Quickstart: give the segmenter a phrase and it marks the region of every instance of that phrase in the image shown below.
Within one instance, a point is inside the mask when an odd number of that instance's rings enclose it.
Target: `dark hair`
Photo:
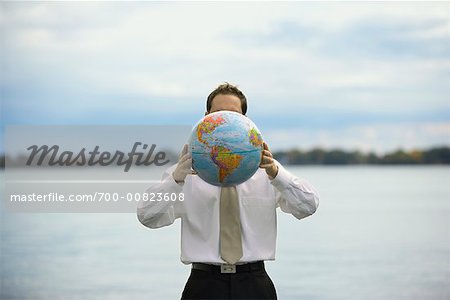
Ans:
[[[212,101],[216,96],[220,94],[225,95],[234,95],[238,97],[239,98],[241,102],[241,106],[242,114],[246,115],[247,107],[247,101],[245,95],[235,86],[227,82],[224,83],[219,85],[216,89],[211,92],[207,98],[206,108],[208,113],[211,109],[212,103]]]

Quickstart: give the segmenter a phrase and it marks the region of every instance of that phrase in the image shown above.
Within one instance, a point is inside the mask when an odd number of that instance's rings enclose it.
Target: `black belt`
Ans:
[[[238,265],[229,265],[225,264],[221,265],[214,265],[202,263],[192,263],[192,269],[204,271],[214,273],[235,273],[250,272],[255,271],[264,270],[264,261],[259,261],[257,262],[249,263]]]

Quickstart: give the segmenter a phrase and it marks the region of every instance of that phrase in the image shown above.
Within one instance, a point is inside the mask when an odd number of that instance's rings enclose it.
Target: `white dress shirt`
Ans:
[[[220,187],[209,184],[196,175],[187,175],[184,184],[177,184],[171,175],[176,167],[176,164],[164,172],[161,182],[153,185],[146,192],[150,193],[184,193],[184,201],[140,201],[137,210],[138,219],[144,225],[151,228],[158,228],[172,224],[177,218],[181,218],[181,261],[186,264],[194,262],[200,262],[212,264],[222,264],[226,262],[220,258],[219,237],[219,223]],[[260,169],[247,181],[236,186],[238,192],[242,235],[243,256],[237,264],[262,260],[274,260],[276,245],[276,208],[280,207],[282,211],[294,215],[298,220],[313,214],[317,209],[319,202],[319,197],[314,187],[307,182],[296,177],[283,168],[277,161],[279,168],[278,174],[274,179],[270,180],[264,169]]]

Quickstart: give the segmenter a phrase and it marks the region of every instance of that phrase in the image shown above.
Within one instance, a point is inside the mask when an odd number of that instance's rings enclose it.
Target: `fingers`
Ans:
[[[262,153],[263,158],[264,156],[268,157],[271,157],[272,159],[273,156],[271,152],[267,150],[263,150]]]
[[[176,182],[183,182],[188,174],[192,174],[192,159],[190,154],[186,153],[181,158],[175,170],[172,175]]]
[[[262,168],[266,168],[271,167],[274,163],[274,161],[273,156],[268,147],[267,143],[263,142],[263,148],[261,158],[260,167]]]
[[[261,167],[269,166],[273,164],[274,164],[274,160],[272,156],[264,155],[263,155],[261,159],[260,166]]]
[[[275,163],[273,156],[267,144],[268,143],[263,142],[263,149],[261,158],[260,167],[265,169],[268,176],[272,179],[276,177],[278,173],[278,167]]]
[[[185,155],[181,156],[178,162],[179,163],[181,163],[187,160],[187,159],[191,159],[191,157],[192,159],[191,154],[187,153],[188,154],[183,154]]]
[[[188,152],[188,144],[185,144],[183,147],[182,154],[187,154]]]
[[[267,160],[262,160],[260,164],[260,166],[267,165],[272,165],[274,163],[273,159],[265,159]]]
[[[183,147],[181,154],[180,154],[178,163],[180,164],[187,160],[191,158],[191,154],[188,151],[189,147],[188,149],[188,144],[185,144]]]
[[[181,160],[181,159],[184,155],[188,153],[188,144],[184,144],[182,151],[179,157],[179,160]]]
[[[192,165],[192,157],[191,159],[190,155],[186,155],[183,157],[184,159],[179,161],[178,166],[179,168],[184,170],[187,169],[191,169]]]
[[[261,164],[269,164],[273,162],[273,156],[269,149],[267,144],[264,141],[263,143],[263,149],[261,153]]]
[[[271,161],[269,161],[261,162],[259,166],[262,168],[264,168],[272,166],[274,163],[272,159]]]

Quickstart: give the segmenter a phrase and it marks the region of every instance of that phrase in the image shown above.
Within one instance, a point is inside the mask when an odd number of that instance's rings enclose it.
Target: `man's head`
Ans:
[[[235,86],[228,83],[225,83],[218,86],[215,90],[211,92],[207,99],[206,107],[207,111],[206,111],[205,115],[214,112],[223,110],[234,111],[245,115],[247,110],[247,101],[245,95]]]

